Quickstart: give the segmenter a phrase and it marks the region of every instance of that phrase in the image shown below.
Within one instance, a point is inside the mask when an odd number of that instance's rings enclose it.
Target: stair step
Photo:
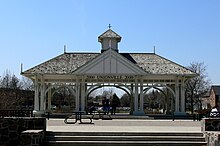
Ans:
[[[60,136],[64,135],[62,136],[123,136],[121,135],[126,136],[192,136],[199,137],[203,136],[203,133],[199,132],[168,132],[55,132],[47,131],[46,134],[51,136],[53,135]]]
[[[186,136],[171,136],[173,137],[167,136],[46,136],[45,139],[48,140],[63,141],[61,140],[70,141],[74,140],[77,141],[106,141],[110,140],[119,141],[160,141],[172,141],[170,140],[177,141],[203,141],[205,140],[204,137],[200,137]]]
[[[199,132],[57,132],[47,131],[45,136],[44,143],[47,146],[70,146],[74,145],[81,146],[135,146],[139,144],[139,145],[148,146],[206,146],[207,144],[203,135],[203,133]]]
[[[171,141],[48,141],[44,144],[51,146],[71,146],[75,145],[80,146],[114,146],[135,146],[139,145],[146,146],[204,146],[208,144],[205,142],[189,142]]]

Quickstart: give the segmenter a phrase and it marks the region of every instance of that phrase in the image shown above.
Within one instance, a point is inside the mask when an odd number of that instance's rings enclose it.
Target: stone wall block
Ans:
[[[220,131],[220,118],[203,118],[201,123],[202,125],[201,124],[201,129],[203,132],[208,131]]]
[[[18,126],[24,126],[24,119],[21,118],[20,120],[19,118],[17,124],[18,122]]]
[[[13,139],[11,140],[10,140],[8,145],[6,146],[19,146],[20,142],[18,139]]]
[[[207,132],[206,131],[205,135],[207,143],[207,146],[220,146],[220,132],[209,132],[211,131]]]
[[[20,137],[22,132],[24,131],[33,129],[38,130],[46,131],[46,119],[44,118],[34,118],[36,117],[21,118],[9,117],[11,118],[6,117],[8,118],[0,118],[0,146],[19,146],[20,144]],[[38,122],[35,122],[36,121]],[[32,139],[31,140],[32,142]]]
[[[9,142],[9,136],[7,135],[1,135],[0,140],[0,144],[4,144]]]
[[[2,128],[10,126],[9,125],[9,123],[7,121],[3,121],[2,124]]]
[[[1,136],[2,135],[8,135],[9,133],[9,129],[7,128],[4,128],[0,129]]]
[[[26,120],[26,127],[29,127],[29,129],[33,129],[34,127],[34,121],[32,121],[28,120],[27,122]]]
[[[220,146],[220,118],[203,118],[201,123],[202,128],[201,128],[205,135],[206,140],[208,144],[208,146]]]
[[[42,130],[25,130],[27,131],[23,131],[21,135],[21,142],[23,146],[40,146],[43,142],[44,135],[44,131]]]
[[[13,131],[9,133],[9,138],[12,139],[17,139],[18,137],[18,133],[15,131]]]
[[[13,124],[9,126],[9,130],[12,131],[14,130],[15,132],[17,130],[17,126],[16,123],[13,123]]]
[[[17,131],[20,135],[22,133],[20,132],[27,130],[27,128],[23,126],[18,126]]]
[[[30,135],[21,135],[21,145],[26,146],[31,146],[32,142],[32,136]]]

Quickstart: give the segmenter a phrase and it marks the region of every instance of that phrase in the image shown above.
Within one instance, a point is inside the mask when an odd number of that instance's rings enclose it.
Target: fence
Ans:
[[[0,117],[33,117],[33,110],[0,110]]]

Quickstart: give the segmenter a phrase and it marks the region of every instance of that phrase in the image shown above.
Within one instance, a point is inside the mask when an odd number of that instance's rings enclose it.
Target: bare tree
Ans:
[[[198,106],[200,110],[202,107],[202,100],[201,100],[207,93],[210,89],[210,86],[211,82],[209,78],[208,80],[208,76],[206,72],[206,66],[203,64],[205,63],[193,62],[188,68],[194,72],[198,74],[198,76],[190,80],[186,83],[186,91],[185,89],[186,94],[186,98],[187,100],[190,104],[190,108],[192,115],[195,107],[195,105],[199,105]]]
[[[2,88],[2,80],[3,80],[1,76],[0,77],[0,88]]]
[[[95,90],[91,92],[89,96],[93,98],[95,98],[96,97],[98,93],[97,94],[97,90]]]
[[[21,83],[20,81],[14,74],[12,75],[9,70],[6,70],[3,75],[1,81],[0,86],[1,88],[12,89],[21,89]]]
[[[10,85],[9,88],[12,89],[17,90],[21,89],[21,83],[19,79],[14,75],[13,75],[9,78],[11,79],[9,85]]]
[[[8,70],[6,70],[3,75],[1,81],[1,88],[9,88],[10,87],[11,75],[10,71]]]
[[[21,81],[21,85],[23,90],[32,90],[30,91],[34,90],[34,85],[32,80],[28,78],[24,77],[22,77]]]
[[[120,100],[121,106],[124,107],[130,107],[130,103],[131,103],[129,95],[126,93],[124,94],[123,94]]]
[[[16,77],[16,75],[12,74],[11,74],[9,70],[6,70],[3,75],[0,79],[0,100],[1,98],[0,102],[1,108],[5,109],[9,109],[22,108],[22,106],[29,105],[31,105],[29,102],[33,96],[32,92],[24,91],[31,88],[30,85],[32,84],[27,84],[26,80],[21,81],[21,80]],[[24,88],[23,84],[27,86]],[[23,82],[24,81],[26,82]]]
[[[102,94],[102,97],[112,98],[115,90],[113,89],[115,88],[110,88],[112,87],[108,88],[106,89],[108,90],[104,90]]]

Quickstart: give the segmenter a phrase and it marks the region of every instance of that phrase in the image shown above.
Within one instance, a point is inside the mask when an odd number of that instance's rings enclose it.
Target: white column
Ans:
[[[85,82],[83,78],[81,85],[81,111],[85,111]]]
[[[143,80],[141,78],[140,87],[140,112],[144,112],[144,108],[143,107],[144,103],[143,96]]]
[[[40,111],[44,113],[45,111],[46,102],[45,97],[45,84],[43,76],[41,78],[41,89],[40,93],[41,91],[40,100]]]
[[[135,99],[134,90],[134,86],[132,82],[130,85],[131,91],[130,95],[131,93],[131,97],[130,101],[131,99],[130,106],[131,110],[130,114],[134,114],[134,97]]]
[[[138,86],[137,79],[135,79],[135,91],[134,104],[134,112],[138,112]]]
[[[34,85],[35,90],[34,103],[34,110],[35,112],[39,111],[39,88],[38,79],[36,75]]]
[[[75,111],[79,111],[79,88],[80,90],[79,85],[79,80],[77,79],[75,87],[76,92],[76,96],[75,103],[76,104],[75,107],[76,107]]]
[[[175,102],[175,112],[177,112],[178,114],[179,110],[179,81],[180,80],[176,79],[175,86],[175,95],[176,93]]]
[[[49,89],[48,92],[48,111],[51,111],[51,95],[52,97],[51,93],[51,89]]]
[[[185,86],[183,78],[181,81],[181,112],[185,112]]]

